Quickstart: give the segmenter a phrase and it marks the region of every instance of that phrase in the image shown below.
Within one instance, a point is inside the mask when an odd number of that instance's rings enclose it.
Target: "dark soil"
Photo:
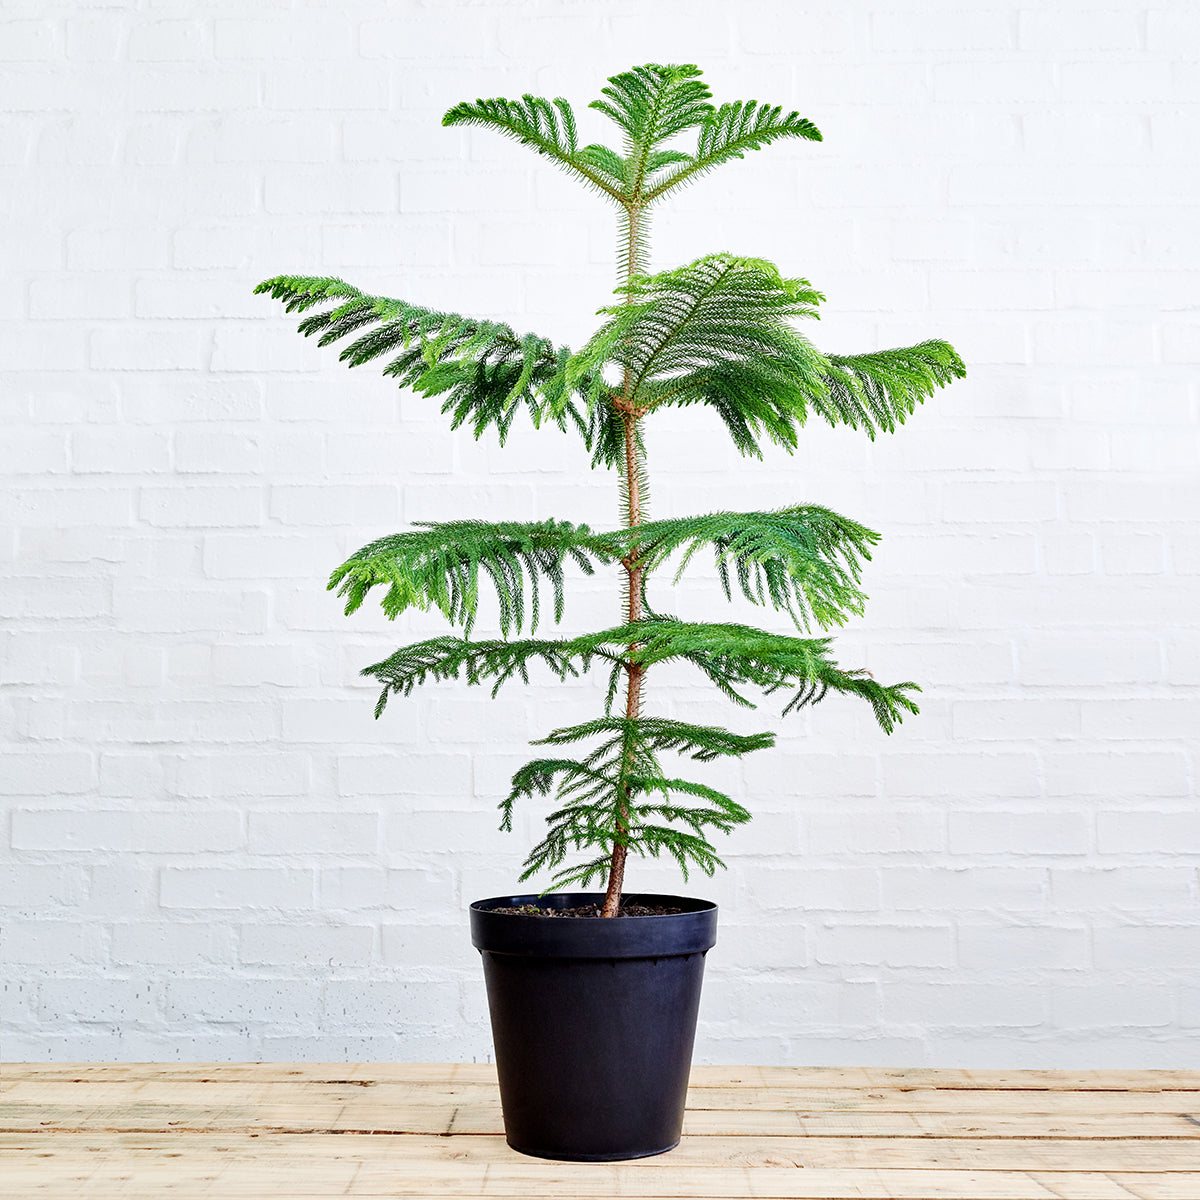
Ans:
[[[598,918],[602,915],[600,906],[590,905],[568,908],[541,907],[537,905],[530,904],[520,906],[498,907],[489,911],[502,914],[550,917],[577,918]],[[627,904],[620,907],[618,917],[635,917],[669,915],[679,914],[685,910],[678,907],[653,905]]]

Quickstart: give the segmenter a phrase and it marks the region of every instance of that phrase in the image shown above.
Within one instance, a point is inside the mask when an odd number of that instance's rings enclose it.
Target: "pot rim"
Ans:
[[[654,958],[706,952],[716,943],[717,904],[703,899],[651,893],[627,893],[625,901],[677,906],[685,910],[679,913],[609,918],[549,919],[536,914],[497,913],[496,908],[538,903],[559,909],[603,902],[604,893],[566,892],[501,896],[475,901],[469,908],[472,942],[480,952],[558,958]]]

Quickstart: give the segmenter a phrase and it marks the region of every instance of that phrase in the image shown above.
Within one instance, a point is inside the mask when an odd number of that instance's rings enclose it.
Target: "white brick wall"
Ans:
[[[666,670],[650,688],[666,711],[782,732],[779,748],[721,776],[759,817],[725,845],[730,871],[686,886],[723,904],[697,1050],[700,1060],[1026,1066],[1197,1066],[1200,664],[1200,326],[1199,11],[1191,0],[851,1],[829,4],[412,0],[250,6],[219,0],[105,6],[10,0],[0,14],[0,266],[0,1058],[482,1059],[490,1052],[478,962],[466,936],[465,904],[511,887],[540,815],[523,811],[514,837],[495,831],[495,805],[527,739],[595,706],[588,685],[487,694],[439,685],[371,720],[372,691],[355,673],[403,639],[443,628],[432,616],[389,624],[373,609],[346,620],[322,583],[348,550],[414,520],[475,515],[611,520],[616,492],[567,440],[517,430],[506,452],[449,432],[433,406],[304,342],[252,285],[280,271],[330,272],[391,294],[502,318],[577,343],[612,287],[613,215],[534,156],[480,131],[441,129],[439,116],[459,99],[533,91],[587,102],[610,73],[644,60],[699,61],[719,98],[755,97],[802,110],[824,130],[825,143],[776,146],[695,185],[657,215],[655,266],[722,249],[772,256],[830,296],[818,343],[849,351],[944,335],[969,362],[970,378],[938,396],[893,439],[811,427],[797,456],[743,464],[696,413],[671,414],[651,430],[654,512],[821,501],[881,530],[867,616],[844,635],[844,661],[925,684],[922,715],[885,739],[862,710],[835,700],[781,725],[772,712],[738,713]],[[578,587],[566,619],[578,629],[613,612],[611,580]],[[633,887],[680,889],[670,870],[635,865]],[[688,608],[719,595],[701,571]]]

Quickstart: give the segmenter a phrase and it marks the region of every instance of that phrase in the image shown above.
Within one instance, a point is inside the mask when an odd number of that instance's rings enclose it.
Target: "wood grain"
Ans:
[[[561,1164],[518,1156],[505,1144],[493,1066],[479,1064],[0,1064],[0,1196],[152,1200],[161,1197],[435,1197],[441,1200],[490,1197],[760,1200],[1200,1200],[1200,1072],[1156,1071],[1097,1072],[910,1070],[750,1067],[696,1067],[682,1144],[668,1155],[621,1164]]]

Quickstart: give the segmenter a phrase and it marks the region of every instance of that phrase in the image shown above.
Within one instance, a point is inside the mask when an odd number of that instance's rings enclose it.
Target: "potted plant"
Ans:
[[[791,450],[809,415],[874,434],[899,426],[934,389],[965,373],[957,353],[943,341],[853,355],[823,354],[793,327],[794,319],[815,317],[823,296],[804,279],[784,277],[770,262],[721,252],[664,272],[647,273],[648,213],[657,199],[743,154],[786,138],[821,140],[815,125],[798,114],[750,101],[715,105],[697,67],[650,64],[613,76],[592,106],[621,130],[621,149],[579,142],[573,108],[565,99],[476,100],[452,107],[443,124],[485,126],[530,147],[614,204],[621,225],[617,303],[600,310],[604,324],[578,352],[502,324],[367,294],[337,279],[279,275],[257,287],[305,316],[298,329],[325,345],[350,339],[339,356],[352,367],[378,359],[399,384],[439,400],[453,427],[505,437],[518,416],[579,433],[596,468],[615,471],[624,518],[621,528],[600,532],[570,522],[460,521],[430,524],[365,545],[334,571],[331,580],[351,614],[378,585],[386,614],[436,607],[460,631],[408,645],[363,671],[383,685],[376,710],[428,680],[461,679],[497,689],[539,666],[562,680],[598,666],[607,677],[607,693],[594,719],[547,733],[548,753],[519,768],[500,807],[505,829],[519,800],[554,795],[557,806],[520,879],[552,871],[547,891],[488,899],[471,905],[472,939],[483,955],[508,1143],[518,1150],[554,1159],[607,1160],[662,1153],[679,1140],[705,952],[715,943],[715,905],[701,900],[623,892],[627,855],[664,855],[711,875],[720,862],[709,836],[748,821],[750,814],[736,799],[670,768],[668,756],[706,761],[768,748],[773,733],[745,735],[653,714],[646,682],[654,665],[668,661],[689,663],[731,700],[748,705],[747,691],[786,695],[785,714],[834,692],[863,698],[887,733],[914,705],[915,683],[879,684],[864,670],[838,667],[825,631],[864,609],[859,573],[878,534],[817,505],[649,520],[643,422],[663,406],[703,404],[715,409],[741,453],[760,457],[764,440]],[[655,610],[649,582],[674,555],[682,568],[700,549],[712,550],[724,589],[791,617],[799,636],[735,624],[685,621]],[[552,591],[555,621],[562,618],[566,569],[608,569],[619,579],[620,619],[609,628],[558,638],[538,638],[539,585]],[[471,639],[481,586],[498,596],[501,638]]]

